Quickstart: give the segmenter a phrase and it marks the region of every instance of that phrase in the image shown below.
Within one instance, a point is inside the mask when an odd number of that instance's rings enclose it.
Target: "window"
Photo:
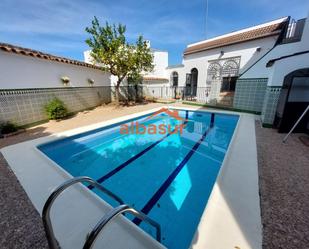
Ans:
[[[207,82],[210,82],[214,80],[218,80],[220,79],[221,71],[221,67],[219,63],[215,62],[211,63],[208,67],[207,74],[208,79],[207,77]]]
[[[172,83],[173,87],[177,87],[178,85],[178,73],[177,72],[173,72],[172,75]]]
[[[236,83],[238,77],[223,77],[221,88],[221,92],[233,92],[235,91]]]
[[[230,76],[234,76],[238,75],[239,66],[237,62],[234,60],[227,60],[224,64],[222,68],[222,76],[225,77]]]

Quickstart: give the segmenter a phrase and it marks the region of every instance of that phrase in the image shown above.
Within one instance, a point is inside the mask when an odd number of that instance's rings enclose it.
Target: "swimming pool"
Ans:
[[[147,214],[161,225],[162,233],[162,243],[169,248],[188,248],[190,244],[208,200],[238,120],[238,115],[217,114],[213,115],[207,112],[202,112],[179,110],[179,116],[184,120],[179,120],[164,113],[159,114],[149,120],[150,114],[138,118],[52,142],[39,146],[39,149],[60,166],[74,176],[86,175],[95,179],[122,198],[126,203]],[[131,122],[137,122],[146,126],[154,125],[158,127],[161,125],[170,126],[173,132],[178,125],[185,124],[183,131],[174,133],[137,134],[133,132],[128,134],[121,134],[120,125],[126,124],[133,127]],[[148,233],[153,234],[152,228],[136,220],[132,220]],[[105,196],[100,197],[114,206],[114,202]]]

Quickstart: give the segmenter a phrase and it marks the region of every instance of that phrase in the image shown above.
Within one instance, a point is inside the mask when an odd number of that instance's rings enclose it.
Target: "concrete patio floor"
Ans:
[[[309,172],[308,168],[309,160],[309,147],[304,146],[299,140],[297,134],[293,134],[286,144],[281,144],[282,134],[278,134],[276,130],[263,128],[257,121],[256,130],[258,151],[261,204],[263,228],[263,248],[306,248],[309,243],[309,227],[308,223],[309,211]],[[13,173],[0,153],[0,235],[0,248],[48,248],[40,217]],[[150,104],[127,107],[103,106],[90,111],[81,112],[71,118],[59,122],[53,121],[33,127],[25,132],[5,139],[0,139],[0,148],[20,142],[87,125],[165,105],[164,104],[152,103]],[[174,105],[186,107],[186,105],[174,104]]]

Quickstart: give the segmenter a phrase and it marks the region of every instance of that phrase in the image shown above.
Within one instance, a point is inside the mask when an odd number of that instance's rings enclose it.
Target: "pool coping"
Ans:
[[[257,115],[224,110],[202,109],[198,107],[193,108],[173,107],[174,109],[197,110],[203,112],[209,112],[239,115],[239,119],[216,180],[198,226],[190,248],[196,249],[209,248],[215,249],[230,248],[241,248],[262,249],[262,227],[260,207],[260,201],[258,179],[258,172],[257,151],[255,129],[255,121]],[[242,177],[240,182],[238,175],[239,171]]]
[[[223,162],[220,171],[201,219],[191,246],[193,248],[233,248],[237,246],[241,248],[261,248],[262,242],[262,236],[258,189],[257,161],[255,137],[255,130],[251,128],[250,123],[254,126],[254,115],[220,110],[207,110],[196,107],[179,107],[171,106],[170,108],[176,109],[239,115],[239,120]],[[45,201],[52,190],[57,186],[72,176],[40,151],[36,146],[49,142],[109,125],[157,111],[162,107],[152,109],[86,126],[6,147],[0,150],[25,190],[28,196],[40,214]],[[84,222],[88,220],[87,227],[69,232],[70,236],[63,236],[60,230],[68,231],[64,221],[55,222],[55,233],[63,248],[72,248],[72,238],[77,238],[74,242],[74,248],[80,247],[82,241],[81,234],[86,234],[102,216],[102,208],[105,212],[112,209],[107,203],[88,190],[83,186],[76,186],[69,194],[77,199],[81,194],[88,200],[92,200],[82,207],[85,210],[89,209],[94,217],[90,222],[88,216],[84,215],[80,217]],[[103,232],[111,237],[105,236],[102,240],[105,244],[118,243],[115,247],[122,245],[128,247],[132,242],[135,248],[165,248],[160,244],[138,227],[121,216],[116,222],[116,226]],[[253,160],[246,162],[245,172],[250,180],[246,182],[246,188],[240,188],[248,191],[242,194],[246,197],[246,202],[240,198],[235,198],[235,194],[229,192],[232,182],[232,189],[239,189],[239,183],[233,178],[234,174],[230,169],[240,166],[238,158],[230,155],[236,145],[236,151],[247,149]],[[234,208],[236,199],[242,214],[249,214],[244,217],[238,215],[237,221],[226,202],[222,193],[227,192]],[[238,141],[240,134],[246,132],[245,137],[249,138],[251,146],[243,146],[244,141]],[[246,225],[244,230],[250,230],[249,234],[240,229],[238,223]],[[68,201],[58,200],[64,206],[73,206]],[[40,178],[34,179],[33,173],[41,172]],[[117,236],[117,241],[115,242],[115,229],[123,234]],[[24,164],[31,168],[30,172],[26,171]],[[22,159],[17,156],[20,152],[24,155]],[[43,177],[47,171],[49,177]],[[52,218],[59,212],[55,206],[56,213]],[[70,215],[79,214],[74,211]],[[32,186],[35,180],[36,187]],[[198,236],[201,232],[204,236]],[[222,234],[226,235],[222,239]],[[250,236],[250,241],[246,238]]]

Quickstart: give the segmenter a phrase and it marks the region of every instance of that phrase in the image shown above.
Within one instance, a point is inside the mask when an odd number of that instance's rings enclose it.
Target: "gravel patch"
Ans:
[[[37,212],[28,198],[25,192],[19,183],[13,172],[9,169],[7,163],[0,152],[0,211],[0,248],[10,249],[16,248],[20,249],[24,248],[41,249],[48,248],[48,246],[40,216],[38,212]]]
[[[258,121],[256,125],[257,144],[258,154],[260,195],[261,197],[261,206],[263,229],[263,248],[268,249],[276,248],[301,249],[309,248],[309,147],[305,146],[299,139],[302,134],[292,134],[286,143],[281,143],[285,134],[279,134],[276,130],[272,129],[262,128]]]

